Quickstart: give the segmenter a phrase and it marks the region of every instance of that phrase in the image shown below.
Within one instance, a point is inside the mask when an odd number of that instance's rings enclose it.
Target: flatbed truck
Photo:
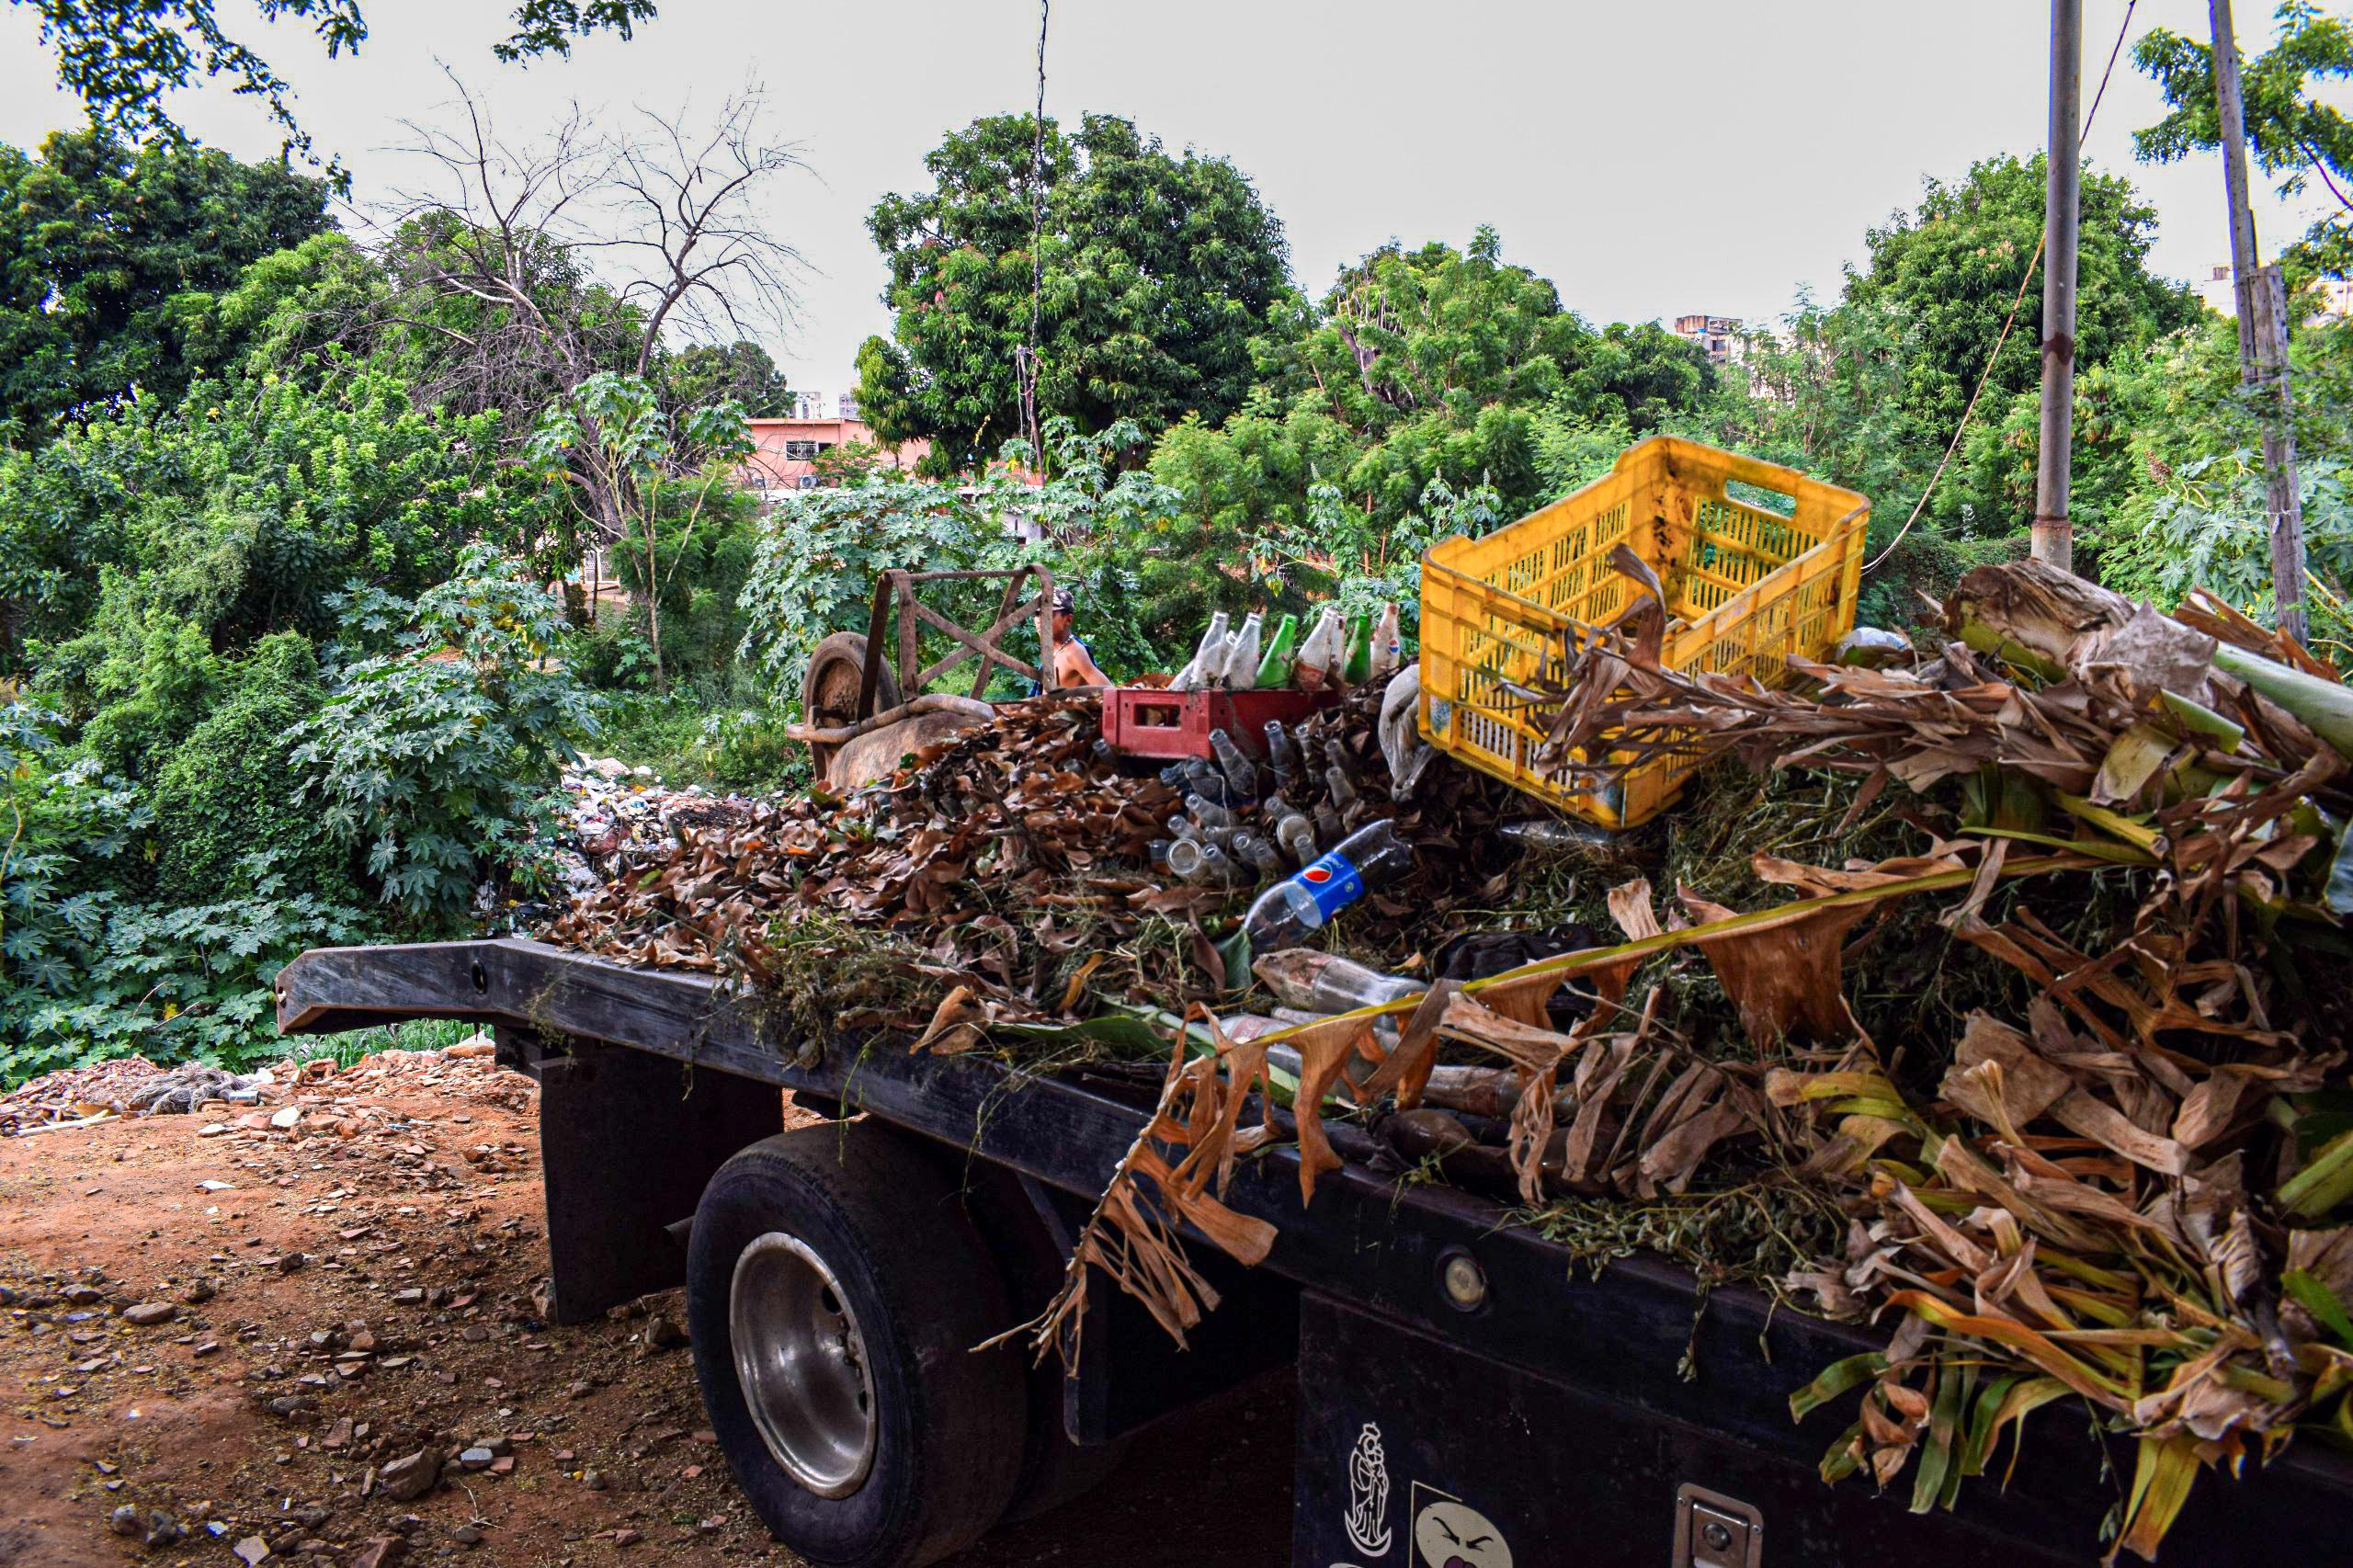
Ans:
[[[553,1318],[577,1324],[645,1293],[684,1286],[696,1373],[714,1432],[747,1499],[783,1544],[824,1568],[907,1568],[953,1555],[1005,1519],[1037,1515],[1101,1481],[1135,1431],[1286,1363],[1297,1369],[1292,1568],[2054,1568],[2098,1562],[2101,1528],[2130,1483],[2132,1449],[2061,1403],[2029,1417],[2020,1462],[1966,1485],[1951,1511],[1910,1512],[1908,1474],[1885,1493],[1817,1474],[1836,1413],[1793,1424],[1788,1396],[1830,1361],[1882,1345],[1885,1334],[1804,1317],[1743,1286],[1705,1290],[1688,1269],[1648,1255],[1586,1267],[1483,1197],[1369,1170],[1370,1136],[1328,1121],[1347,1165],[1302,1209],[1292,1150],[1242,1162],[1226,1200],[1279,1228],[1271,1256],[1246,1270],[1192,1236],[1188,1252],[1223,1298],[1182,1348],[1107,1280],[1096,1280],[1071,1370],[1018,1345],[972,1348],[1037,1312],[1058,1284],[1077,1232],[1153,1111],[1158,1084],[1108,1071],[1038,1077],[985,1056],[911,1054],[906,1038],[779,1038],[774,1016],[710,977],[624,966],[523,938],[313,949],[277,978],[280,1028],[315,1034],[426,1017],[467,1019],[493,1031],[500,1062],[538,1079]],[[2166,1566],[2353,1562],[2353,1461],[2309,1440],[2237,1480],[2203,1476],[2163,1549]],[[781,1090],[827,1119],[786,1129]],[[1268,1542],[1236,1540],[1229,1562],[1267,1562]]]

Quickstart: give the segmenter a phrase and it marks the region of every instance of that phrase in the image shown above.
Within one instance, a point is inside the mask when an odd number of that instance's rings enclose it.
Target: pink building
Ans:
[[[816,460],[822,455],[852,442],[878,449],[884,466],[910,471],[928,451],[928,442],[916,439],[891,449],[881,443],[870,426],[858,418],[855,399],[841,394],[832,416],[826,416],[821,393],[795,393],[795,414],[786,417],[755,418],[748,421],[756,449],[745,464],[747,485],[757,491],[816,489],[821,482]]]

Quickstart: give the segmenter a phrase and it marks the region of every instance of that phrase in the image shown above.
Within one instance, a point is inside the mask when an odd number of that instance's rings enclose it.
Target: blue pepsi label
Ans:
[[[1357,865],[1336,850],[1322,857],[1298,873],[1297,881],[1309,892],[1317,911],[1317,925],[1326,923],[1338,911],[1359,897],[1366,889]]]

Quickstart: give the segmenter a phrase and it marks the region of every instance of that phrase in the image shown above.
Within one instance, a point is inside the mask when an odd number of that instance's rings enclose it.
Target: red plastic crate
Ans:
[[[1114,750],[1128,756],[1157,758],[1215,757],[1209,735],[1213,728],[1224,727],[1237,744],[1255,756],[1266,756],[1264,726],[1269,720],[1290,724],[1338,701],[1338,693],[1282,688],[1178,692],[1149,687],[1113,687],[1106,693],[1101,730]]]

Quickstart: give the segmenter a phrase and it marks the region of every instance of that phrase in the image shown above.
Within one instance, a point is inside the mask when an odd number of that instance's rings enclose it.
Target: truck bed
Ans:
[[[1644,1256],[1586,1270],[1493,1201],[1443,1187],[1387,1180],[1354,1165],[1321,1179],[1312,1209],[1300,1206],[1295,1153],[1284,1148],[1239,1167],[1228,1203],[1279,1228],[1266,1267],[1308,1297],[1494,1365],[1499,1373],[1572,1390],[1583,1414],[1558,1437],[1481,1462],[1538,1467],[1540,1484],[1608,1496],[1640,1451],[1734,1476],[1776,1523],[1773,1562],[1883,1562],[1902,1551],[1925,1562],[2085,1562],[2097,1559],[2099,1524],[2131,1474],[2131,1445],[2109,1437],[2107,1471],[2082,1413],[2062,1403],[2031,1418],[2027,1457],[2004,1490],[1990,1477],[1966,1485],[1955,1514],[1908,1514],[1909,1473],[1883,1498],[1859,1480],[1827,1487],[1814,1472],[1823,1450],[1852,1415],[1825,1410],[1800,1426],[1790,1417],[1787,1396],[1833,1359],[1884,1345],[1885,1333],[1805,1318],[1744,1287],[1703,1290],[1687,1268]],[[326,1033],[417,1017],[462,1017],[497,1029],[503,1060],[528,1069],[614,1048],[776,1086],[877,1118],[1017,1173],[1080,1206],[1094,1201],[1149,1115],[1152,1088],[1108,1079],[1031,1077],[990,1059],[909,1055],[904,1040],[778,1040],[748,1002],[706,976],[628,968],[528,940],[496,940],[311,950],[277,979],[278,1022],[286,1032]],[[2341,1560],[2353,1535],[2353,1464],[2309,1441],[2242,1482],[2203,1477],[2165,1548],[2165,1563]],[[1322,1364],[1302,1362],[1302,1509],[1313,1484],[1312,1464],[1345,1464],[1347,1399],[1330,1399],[1334,1376],[1369,1388],[1414,1377],[1410,1366]],[[1455,1307],[1440,1285],[1445,1259],[1468,1251],[1490,1287],[1475,1312]],[[1195,1368],[1250,1332],[1246,1305],[1229,1301],[1192,1354]]]

